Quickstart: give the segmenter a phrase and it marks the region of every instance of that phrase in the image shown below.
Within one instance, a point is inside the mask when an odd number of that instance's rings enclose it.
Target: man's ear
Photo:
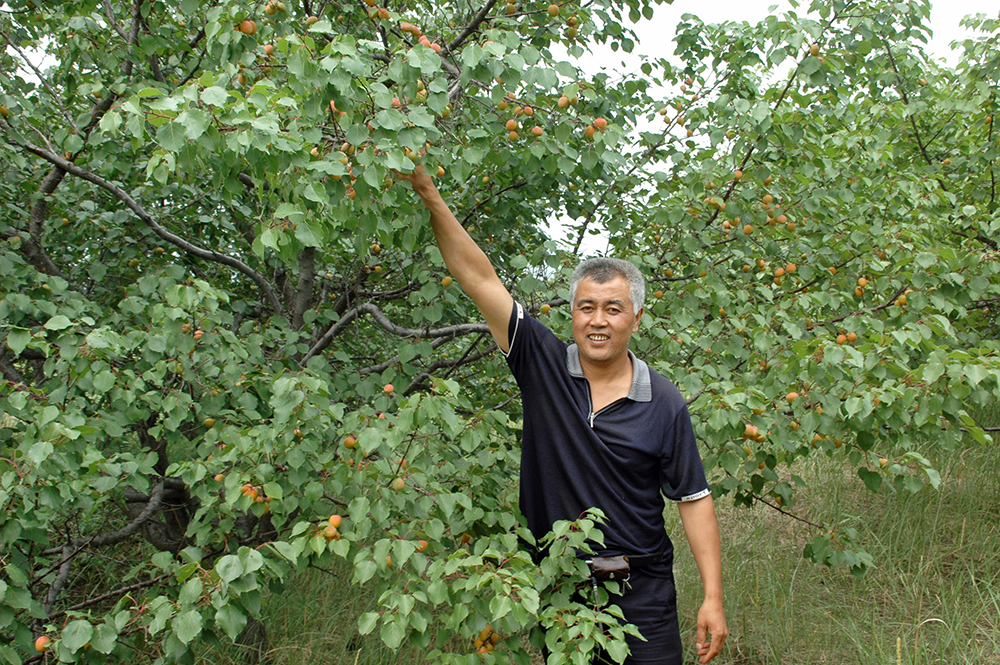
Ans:
[[[635,319],[633,324],[632,331],[634,333],[638,331],[639,326],[641,317],[644,312],[644,308],[640,308],[639,312],[635,315]]]

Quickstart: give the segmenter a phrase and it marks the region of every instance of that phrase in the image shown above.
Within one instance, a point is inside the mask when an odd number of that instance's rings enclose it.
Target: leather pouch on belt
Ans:
[[[610,580],[613,581],[626,580],[629,576],[629,566],[628,557],[624,555],[617,556],[596,557],[591,560],[592,573],[595,579],[602,581]]]

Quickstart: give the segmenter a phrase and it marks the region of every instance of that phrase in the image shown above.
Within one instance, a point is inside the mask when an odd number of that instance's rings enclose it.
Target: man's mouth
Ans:
[[[588,335],[588,339],[595,342],[606,341],[610,339],[609,335],[599,334],[595,334],[597,333]]]

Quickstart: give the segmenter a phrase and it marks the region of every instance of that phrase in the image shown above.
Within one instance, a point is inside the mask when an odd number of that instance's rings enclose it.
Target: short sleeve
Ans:
[[[558,369],[556,365],[560,363],[565,367],[565,343],[561,341],[543,324],[527,314],[520,303],[515,302],[512,311],[508,326],[509,351],[504,356],[512,373],[520,386],[525,378],[529,381],[540,380]]]
[[[661,486],[665,497],[671,501],[680,502],[693,501],[709,495],[711,491],[708,485],[687,406],[683,405],[676,414],[672,428],[665,435],[664,446],[661,457]]]

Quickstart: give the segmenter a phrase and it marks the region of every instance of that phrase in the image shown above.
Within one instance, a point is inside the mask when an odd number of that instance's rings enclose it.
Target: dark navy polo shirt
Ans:
[[[628,395],[593,413],[589,384],[582,371],[577,345],[559,340],[547,327],[524,313],[522,306],[515,302],[508,328],[510,350],[506,358],[521,391],[523,407],[523,441],[521,459],[520,507],[534,536],[544,536],[556,520],[575,520],[588,508],[599,507],[609,520],[604,529],[606,554],[671,554],[672,543],[664,530],[664,496],[676,502],[696,500],[710,494],[685,400],[676,386],[630,353],[634,378]]]

